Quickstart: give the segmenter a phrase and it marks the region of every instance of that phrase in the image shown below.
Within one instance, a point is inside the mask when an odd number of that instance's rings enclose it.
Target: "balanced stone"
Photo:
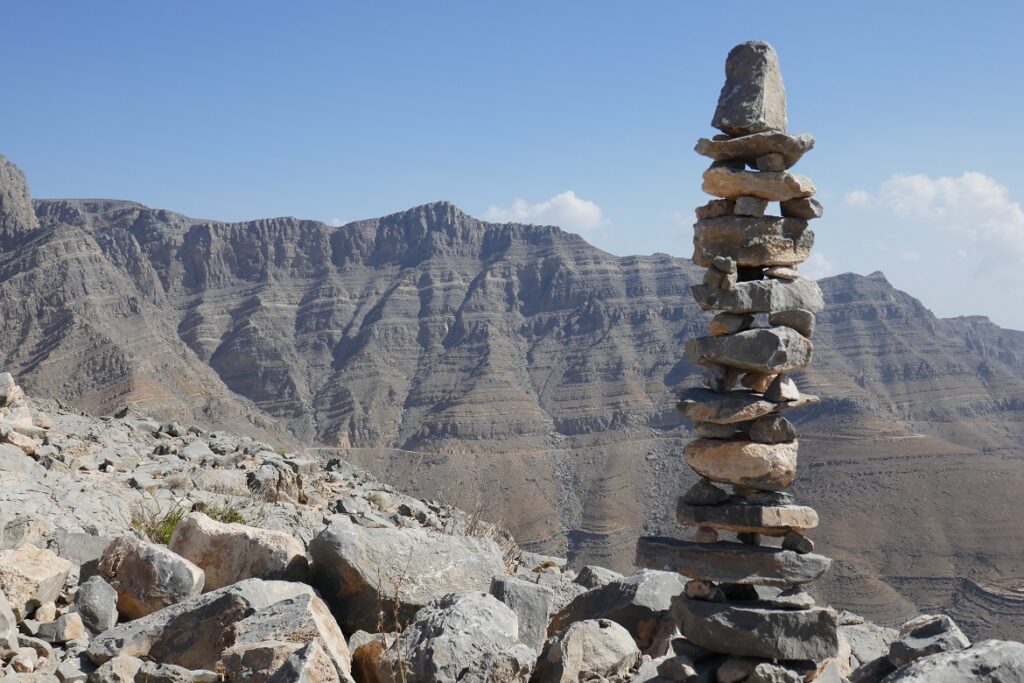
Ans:
[[[696,483],[683,495],[683,499],[687,502],[694,505],[714,505],[727,501],[730,497],[727,492],[704,479],[701,479]]]
[[[816,192],[816,187],[809,178],[786,171],[780,172],[768,172],[739,170],[723,165],[714,165],[704,172],[702,190],[707,194],[728,199],[749,196],[771,201],[783,202],[794,199],[810,197]]]
[[[711,125],[731,136],[744,135],[769,130],[785,131],[787,123],[785,91],[777,54],[770,44],[760,41],[748,41],[733,48],[728,55],[725,68],[726,78]]]
[[[780,444],[761,444],[749,441],[729,441],[701,438],[687,444],[684,450],[684,456],[688,465],[700,475],[712,481],[768,491],[784,490],[795,479],[798,441]]]
[[[758,217],[763,217],[768,205],[768,200],[754,197],[743,196],[735,199],[734,214],[739,216]]]
[[[686,342],[686,356],[692,363],[705,366],[717,364],[765,374],[786,373],[810,364],[813,348],[809,340],[797,332],[787,327],[753,329],[726,336],[693,338]]]
[[[798,279],[800,276],[795,268],[786,266],[773,266],[765,269],[764,274],[766,277],[780,279],[790,281]]]
[[[758,533],[769,536],[783,536],[792,531],[802,531],[818,526],[818,516],[813,508],[797,505],[759,505],[742,502],[736,499],[715,505],[692,505],[681,496],[677,505],[677,522],[687,526],[698,526],[743,533]]]
[[[823,215],[823,207],[815,198],[808,197],[784,201],[780,203],[780,211],[784,217],[795,217],[809,220],[819,218]]]
[[[713,317],[709,324],[709,333],[713,336],[720,336],[734,333],[748,329],[752,326],[755,320],[753,316],[746,314],[720,313]]]
[[[746,436],[749,423],[745,422],[741,423],[721,424],[710,422],[699,422],[694,424],[694,430],[698,436],[717,439],[728,439],[740,436]]]
[[[774,379],[777,376],[773,374],[767,374],[748,372],[741,379],[740,383],[746,388],[758,393],[763,393]]]
[[[764,393],[765,399],[772,401],[793,401],[802,398],[798,388],[793,380],[784,374],[780,374],[776,378]]]
[[[762,217],[732,215],[698,221],[694,227],[694,248],[693,261],[698,265],[708,267],[716,256],[726,256],[734,258],[740,267],[789,266],[800,264],[807,259],[814,244],[814,233],[807,228],[807,222],[797,218]]]
[[[735,201],[730,199],[715,199],[710,201],[706,204],[697,208],[695,212],[697,219],[700,220],[730,215],[733,214],[735,207]]]
[[[774,279],[740,282],[729,290],[716,289],[705,285],[695,285],[690,288],[696,301],[702,310],[721,310],[737,313],[768,313],[786,310],[802,309],[814,312],[820,311],[824,306],[824,301],[819,287],[816,281],[804,277],[790,282]]]
[[[803,610],[770,609],[742,603],[700,601],[679,596],[673,600],[673,611],[683,635],[690,641],[709,650],[730,654],[768,659],[820,661],[835,656],[839,650],[837,613],[829,608],[815,608]]]
[[[683,416],[695,422],[709,422],[721,424],[728,424],[748,421],[779,410],[779,404],[765,399],[750,392],[738,391],[722,394],[699,388],[690,388],[681,393],[677,408]]]
[[[796,430],[792,423],[783,416],[776,414],[760,417],[751,424],[748,433],[751,440],[756,442],[769,444],[789,442],[795,439],[797,435]]]
[[[779,172],[786,170],[788,167],[783,156],[778,153],[770,153],[757,158],[754,165],[758,171]]]
[[[717,136],[713,139],[700,138],[694,148],[697,153],[717,161],[738,160],[750,165],[758,166],[759,159],[771,155],[780,155],[784,163],[784,169],[794,166],[806,152],[813,148],[815,142],[813,136],[806,134],[794,135],[783,132],[774,131],[756,133],[739,137]]]
[[[800,309],[774,312],[769,315],[769,324],[777,326],[779,325],[789,327],[797,331],[804,336],[810,338],[813,334],[816,322],[815,315],[811,311]]]
[[[695,579],[735,584],[785,587],[807,583],[815,580],[831,567],[832,559],[816,554],[799,554],[785,549],[728,542],[703,544],[662,537],[644,537],[639,540],[636,561],[638,566],[653,569],[676,571],[685,576]]]

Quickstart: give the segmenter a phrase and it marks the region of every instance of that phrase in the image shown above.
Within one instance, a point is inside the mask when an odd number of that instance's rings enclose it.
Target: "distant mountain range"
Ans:
[[[200,220],[122,200],[31,200],[21,171],[0,156],[0,361],[33,395],[54,397],[96,414],[133,402],[146,412],[250,433],[271,441],[314,443],[389,478],[404,489],[447,500],[504,523],[529,547],[627,569],[640,533],[688,534],[666,516],[675,498],[695,480],[680,455],[691,434],[673,408],[676,389],[700,383],[698,370],[683,359],[683,340],[703,333],[706,321],[688,292],[702,274],[689,260],[666,255],[615,257],[556,227],[484,223],[444,201],[340,227],[287,217],[235,223]],[[1024,630],[1024,512],[1017,493],[1024,488],[1024,332],[1001,329],[983,317],[939,319],[877,272],[865,277],[847,273],[820,281],[828,307],[818,318],[814,364],[797,382],[823,401],[797,414],[803,467],[794,493],[819,510],[823,525],[810,536],[839,564],[821,588],[833,603],[885,622],[919,609],[945,609],[975,634],[1012,636]]]

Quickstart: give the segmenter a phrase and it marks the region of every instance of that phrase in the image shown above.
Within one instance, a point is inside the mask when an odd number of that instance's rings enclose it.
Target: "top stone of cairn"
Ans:
[[[777,54],[770,44],[760,41],[748,41],[733,48],[728,55],[726,63],[726,81],[721,92],[712,125],[730,136],[739,136],[771,130],[785,131],[787,125],[785,92]]]

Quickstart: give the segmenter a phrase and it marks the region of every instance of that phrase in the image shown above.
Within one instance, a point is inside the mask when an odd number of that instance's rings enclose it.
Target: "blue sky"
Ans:
[[[0,122],[0,152],[25,169],[36,197],[121,197],[195,216],[229,220],[292,214],[332,222],[375,216],[446,198],[474,215],[560,222],[616,254],[664,252],[688,257],[693,207],[707,200],[698,189],[706,161],[691,151],[697,138],[708,134],[728,48],[746,39],[768,39],[779,51],[789,98],[790,130],[814,134],[819,143],[795,170],[814,178],[827,213],[815,226],[818,239],[810,274],[883,271],[895,285],[918,297],[939,315],[983,314],[1006,326],[1024,330],[1024,225],[1021,133],[1024,4],[943,2],[774,3],[620,2],[331,2],[187,1],[1,2],[0,55],[6,67]]]

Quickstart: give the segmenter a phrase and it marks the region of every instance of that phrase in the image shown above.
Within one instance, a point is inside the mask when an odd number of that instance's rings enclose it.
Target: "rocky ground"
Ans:
[[[341,461],[279,450],[253,438],[167,423],[126,410],[96,420],[49,401],[28,399],[7,373],[0,378],[0,681],[492,681],[751,681],[1024,681],[1024,645],[996,640],[972,645],[947,616],[923,616],[896,630],[874,625],[850,613],[840,613],[841,655],[824,661],[760,663],[717,655],[678,636],[671,613],[673,598],[685,591],[686,576],[644,569],[628,577],[598,566],[569,571],[564,559],[524,553],[507,533],[470,513],[405,495]]]

